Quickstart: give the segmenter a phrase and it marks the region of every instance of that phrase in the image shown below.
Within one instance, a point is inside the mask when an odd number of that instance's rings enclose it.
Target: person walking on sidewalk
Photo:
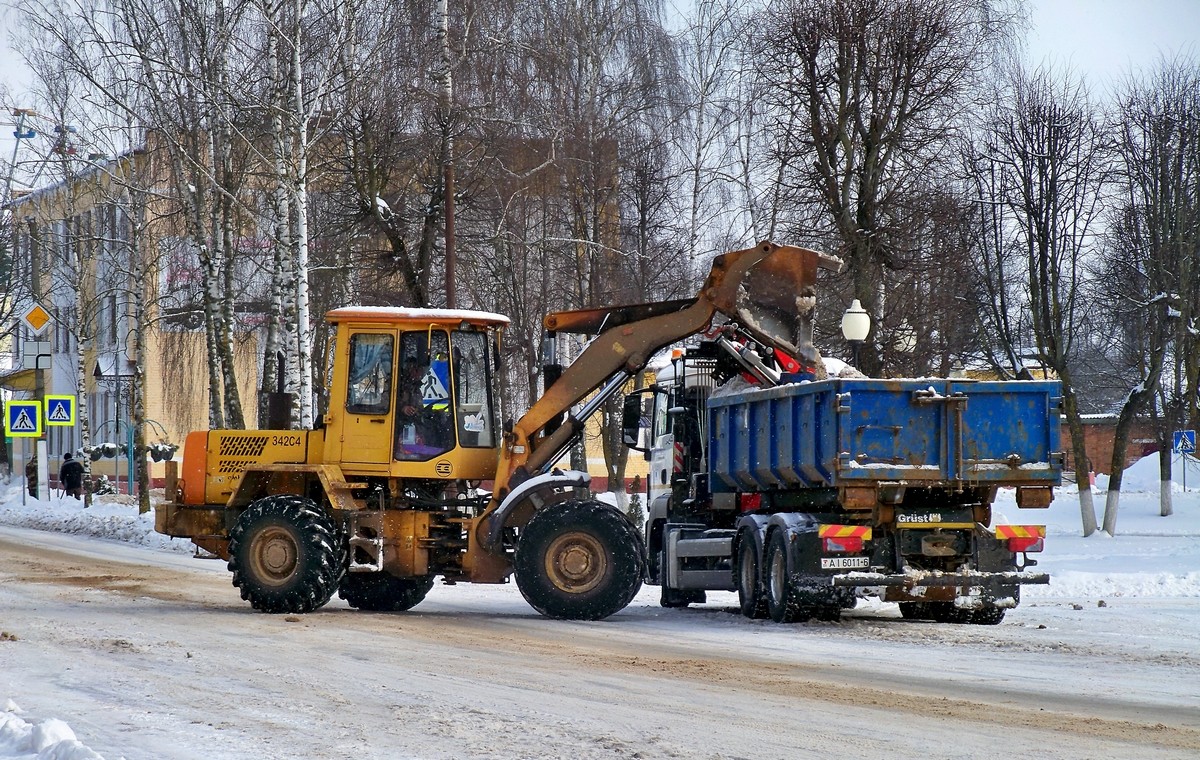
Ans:
[[[64,461],[60,470],[59,481],[66,494],[73,496],[77,500],[81,498],[84,469],[82,464],[73,457],[72,453],[68,452],[64,454]]]

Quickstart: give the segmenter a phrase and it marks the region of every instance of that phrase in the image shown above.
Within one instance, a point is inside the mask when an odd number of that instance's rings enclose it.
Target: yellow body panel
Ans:
[[[208,431],[206,446],[204,504],[225,504],[237,489],[248,466],[267,464],[296,464],[319,463],[324,449],[324,431],[240,430]]]

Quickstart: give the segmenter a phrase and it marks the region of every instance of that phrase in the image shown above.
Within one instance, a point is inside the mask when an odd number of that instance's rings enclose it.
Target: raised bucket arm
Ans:
[[[611,393],[620,388],[624,380],[642,369],[659,350],[674,342],[707,329],[718,311],[737,323],[757,339],[810,365],[819,360],[811,339],[817,269],[840,269],[841,260],[809,249],[764,242],[753,247],[717,256],[701,290],[695,299],[563,312],[548,315],[543,322],[547,330],[598,335],[505,436],[492,500],[482,517],[490,517],[513,488],[531,477],[543,473],[558,460],[581,431],[587,415],[568,419],[548,435],[542,434],[546,425],[601,387]],[[493,528],[484,543],[494,542],[496,533]]]

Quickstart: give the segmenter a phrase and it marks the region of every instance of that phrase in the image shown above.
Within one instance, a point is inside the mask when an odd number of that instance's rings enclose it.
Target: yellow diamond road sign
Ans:
[[[50,323],[52,319],[50,314],[40,305],[36,303],[22,314],[22,321],[36,334],[43,332]]]

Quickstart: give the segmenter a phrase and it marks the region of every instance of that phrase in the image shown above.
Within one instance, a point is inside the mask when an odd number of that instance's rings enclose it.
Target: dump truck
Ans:
[[[709,590],[737,591],[741,613],[785,623],[813,618],[833,620],[864,596],[898,603],[902,617],[956,623],[997,624],[1019,601],[1021,585],[1049,583],[1030,555],[1044,548],[1044,524],[992,524],[992,505],[1000,488],[1014,488],[1018,509],[1048,508],[1064,467],[1060,441],[1061,387],[1057,381],[996,382],[938,378],[900,379],[818,377],[730,324],[675,355],[649,388],[625,398],[623,439],[649,459],[646,536],[648,581],[661,586],[661,603],[669,608],[704,601]]]
[[[582,433],[585,422],[664,347],[722,324],[738,323],[748,336],[789,356],[812,359],[811,324],[817,270],[837,263],[816,251],[767,243],[717,256],[697,296],[682,300],[561,312],[544,317],[546,331],[595,335],[570,365],[547,364],[543,393],[517,421],[502,425],[497,413],[496,369],[506,317],[481,311],[350,306],[334,309],[325,316],[332,330],[327,411],[313,430],[209,430],[187,435],[181,463],[168,463],[165,500],[156,507],[156,531],[192,540],[199,551],[224,559],[242,598],[258,611],[303,614],[321,607],[337,594],[354,609],[404,611],[421,602],[439,576],[445,582],[506,583],[512,578],[531,607],[555,619],[602,619],[625,607],[640,590],[646,570],[646,551],[637,526],[591,493],[587,473],[558,468],[559,462]]]

